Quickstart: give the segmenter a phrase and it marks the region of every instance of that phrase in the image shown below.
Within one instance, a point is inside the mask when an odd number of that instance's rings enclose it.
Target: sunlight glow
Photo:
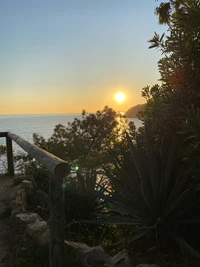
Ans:
[[[120,103],[124,101],[126,97],[124,93],[123,92],[119,92],[115,94],[115,100]]]

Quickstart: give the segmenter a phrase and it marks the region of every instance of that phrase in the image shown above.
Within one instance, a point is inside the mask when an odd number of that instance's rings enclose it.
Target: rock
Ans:
[[[41,235],[37,237],[37,241],[38,245],[43,246],[47,246],[49,244],[50,236],[50,230],[49,228],[45,230]]]
[[[49,244],[49,238],[50,232],[49,227],[47,224],[38,214],[34,213],[22,213],[14,216],[14,220],[15,226],[18,226],[23,227],[24,230],[26,234],[33,238],[38,245],[44,246]]]
[[[98,246],[94,247],[91,247],[87,245],[82,243],[76,242],[65,241],[65,247],[73,249],[79,258],[83,266],[84,267],[131,267],[130,258],[129,260],[128,254],[125,250],[121,251],[112,258],[107,254],[105,252],[102,247]],[[20,225],[24,227],[25,233],[31,237],[38,245],[43,246],[48,246],[50,238],[50,231],[49,227],[45,221],[43,221],[39,215],[35,213],[24,213],[15,215],[15,222]],[[137,267],[158,267],[153,265],[140,265]]]
[[[21,184],[20,183],[20,188],[17,192],[17,194],[16,199],[11,201],[11,206],[13,211],[12,212],[12,217],[15,214],[25,212],[27,207],[27,200],[31,190],[32,190],[33,186],[33,183],[31,181],[23,180]]]
[[[82,243],[65,241],[65,245],[70,247],[75,250],[75,251],[79,257],[83,266],[84,267],[103,267],[107,264],[111,262],[111,257],[105,253],[102,247],[98,246],[94,247],[90,247],[85,244]]]
[[[25,211],[25,210],[27,206],[27,189],[23,188],[22,188],[18,190],[16,199],[11,202],[12,204],[12,208],[14,213],[26,212]]]
[[[16,201],[12,200],[11,203],[12,212],[11,219],[12,221],[12,219],[15,214],[19,214],[20,213],[25,212],[25,210],[21,202],[22,201],[14,200]]]
[[[34,187],[33,182],[32,181],[24,180],[23,180],[20,185],[20,188],[33,189]]]
[[[137,266],[135,267],[160,267],[154,264],[149,264],[151,265],[147,264],[140,264]]]
[[[34,222],[38,219],[40,218],[38,214],[34,213],[23,213],[15,215],[15,220],[17,224],[27,226],[25,225],[30,224]]]
[[[104,266],[106,262],[110,261],[110,257],[105,253],[102,247],[98,246],[90,248],[87,248],[82,251],[82,256],[84,256],[83,261],[83,266],[88,267],[93,266],[98,267],[102,267]]]
[[[131,267],[130,259],[129,258],[128,253],[124,250],[120,252],[117,254],[112,258],[107,254],[105,252],[102,247],[98,246],[94,247],[89,247],[88,245],[81,243],[75,242],[65,241],[65,245],[73,249],[79,257],[83,266],[84,267]]]
[[[40,218],[37,218],[37,220],[31,223],[27,224],[26,230],[27,234],[35,239],[37,239],[42,233],[48,229],[48,227],[47,223]]]
[[[121,251],[113,257],[111,263],[112,263],[111,266],[114,267],[131,267],[130,259],[129,258],[128,254],[126,250],[123,250]]]

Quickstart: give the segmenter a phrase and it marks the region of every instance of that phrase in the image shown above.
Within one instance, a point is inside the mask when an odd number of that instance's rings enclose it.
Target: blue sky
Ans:
[[[154,10],[158,3],[153,0],[48,0],[0,0],[0,34],[1,38],[0,47],[0,88],[1,92],[0,105],[0,113],[68,113],[79,112],[83,109],[92,112],[103,108],[105,104],[115,109],[124,111],[136,104],[145,102],[140,96],[142,87],[157,83],[159,78],[157,64],[160,54],[154,50],[149,50],[147,41],[153,36],[154,31],[161,33],[166,29],[158,25],[157,18],[154,14]],[[124,91],[127,96],[126,101],[120,105],[114,101],[113,96],[118,91]]]

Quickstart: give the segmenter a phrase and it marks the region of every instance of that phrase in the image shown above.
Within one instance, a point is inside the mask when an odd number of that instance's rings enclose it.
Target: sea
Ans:
[[[24,139],[32,143],[33,141],[33,133],[36,133],[43,137],[47,139],[53,134],[55,126],[59,124],[66,126],[76,118],[81,119],[81,114],[44,114],[40,115],[33,114],[35,115],[0,115],[0,132],[11,132],[18,135]],[[137,128],[143,125],[139,119],[135,118],[133,119],[128,119],[134,122]],[[14,153],[21,152],[23,151],[13,142]],[[5,145],[5,138],[0,138],[0,145]]]

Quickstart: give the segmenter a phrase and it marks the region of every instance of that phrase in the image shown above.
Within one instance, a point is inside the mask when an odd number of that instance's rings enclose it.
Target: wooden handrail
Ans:
[[[0,137],[6,137],[8,132],[0,132]]]
[[[50,153],[25,140],[19,136],[15,134],[11,133],[8,133],[7,136],[14,141],[22,148],[32,157],[34,158],[39,162],[53,174],[57,176],[61,176],[64,177],[68,175],[70,171],[70,166],[64,161]]]
[[[13,155],[12,140],[15,142],[31,156],[41,163],[44,167],[48,169],[49,173],[49,200],[50,222],[50,236],[49,259],[50,267],[64,267],[64,232],[65,234],[64,222],[65,218],[64,209],[63,179],[65,177],[70,173],[70,167],[68,163],[50,153],[27,141],[15,134],[8,132],[1,132],[0,137],[6,137],[7,154],[8,168],[8,173],[10,176],[14,176],[14,164]]]

